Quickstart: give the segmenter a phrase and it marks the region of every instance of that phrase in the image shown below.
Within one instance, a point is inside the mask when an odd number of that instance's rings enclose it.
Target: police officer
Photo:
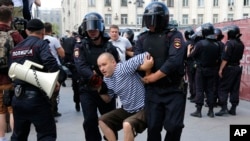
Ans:
[[[186,96],[184,93],[183,81],[184,71],[184,60],[185,48],[183,47],[184,39],[182,35],[176,28],[172,29],[167,28],[169,21],[169,12],[168,8],[164,3],[158,2],[151,2],[145,9],[143,16],[143,25],[141,26],[146,26],[149,30],[141,34],[136,42],[135,50],[135,54],[137,54],[148,51],[154,59],[154,65],[152,69],[150,74],[144,77],[143,80],[146,84],[146,99],[145,106],[147,121],[148,128],[147,141],[161,141],[161,131],[163,127],[167,130],[165,141],[179,141],[181,137],[182,130],[184,126],[183,119],[184,121],[184,116]]]
[[[215,37],[216,35],[217,43],[218,43],[220,47],[221,53],[221,55],[225,47],[225,45],[222,41],[222,40],[224,37],[220,28],[215,28],[214,31]],[[219,79],[219,75],[217,75],[216,84],[215,83],[215,88],[214,103],[215,101],[214,105],[215,107],[220,106],[220,103],[218,93]],[[219,64],[221,64],[221,60],[218,61],[220,61]]]
[[[75,104],[75,109],[78,113],[80,110],[80,102],[79,85],[79,76],[76,69],[74,61],[73,52],[74,52],[74,48],[75,44],[81,44],[81,42],[80,35],[74,34],[71,35],[73,36],[67,37],[63,40],[63,45],[62,45],[65,51],[65,57],[63,58],[63,62],[66,67],[70,70],[72,83],[73,96],[73,100]],[[79,40],[76,39],[79,38]]]
[[[134,38],[134,33],[132,29],[128,28],[127,28],[123,30],[122,31],[121,36],[125,37],[129,40],[133,47],[135,45]]]
[[[206,114],[210,117],[214,117],[213,106],[214,108],[214,95],[216,78],[219,64],[220,56],[220,49],[219,44],[218,44],[214,34],[214,28],[212,24],[210,23],[206,23],[202,25],[201,26],[202,35],[204,39],[201,40],[196,43],[195,46],[190,55],[190,57],[194,57],[197,62],[197,67],[195,76],[196,90],[196,97],[195,101],[197,110],[195,112],[191,113],[191,116],[198,117],[202,117],[201,112],[202,107],[204,104],[204,93],[206,94],[207,98],[207,102],[209,109],[208,114]]]
[[[195,97],[195,80],[194,82],[195,74],[195,69],[196,71],[195,65],[195,61],[193,57],[187,57],[186,62],[186,72],[188,77],[188,81],[189,87],[190,97],[187,98],[192,102],[194,101]],[[191,28],[189,28],[184,31],[184,36],[186,40],[185,45],[186,50],[188,46],[189,45],[193,45],[194,42],[193,42],[191,38],[194,33],[194,30]]]
[[[39,88],[24,81],[19,80],[15,79],[14,83],[15,91],[15,95],[12,102],[14,117],[14,130],[10,140],[14,141],[18,141],[22,140],[24,141],[28,140],[28,136],[30,129],[31,123],[35,126],[37,133],[37,140],[46,140],[55,141],[57,136],[56,129],[55,121],[51,109],[51,105],[49,99],[46,95],[46,93]],[[48,42],[43,40],[45,32],[44,25],[39,19],[33,19],[28,22],[26,31],[28,36],[25,40],[16,45],[12,52],[11,56],[12,62],[23,64],[25,60],[29,60],[36,63],[43,65],[45,69],[32,68],[38,70],[42,72],[55,72],[59,70],[59,67],[56,60],[50,52]],[[56,90],[59,90],[59,83],[57,83]],[[39,83],[39,76],[37,80]]]
[[[79,88],[81,104],[84,118],[83,127],[85,134],[86,141],[101,141],[101,135],[98,126],[98,109],[101,115],[115,109],[115,98],[112,99],[111,102],[107,103],[101,98],[103,94],[107,94],[107,88],[104,82],[102,82],[102,88],[98,90],[94,88],[97,88],[93,85],[97,85],[100,83],[96,77],[102,78],[103,76],[98,68],[97,63],[97,59],[100,54],[106,51],[110,51],[115,57],[118,62],[118,53],[112,43],[108,41],[110,39],[104,36],[104,22],[102,16],[98,13],[94,12],[90,12],[85,15],[82,24],[82,30],[85,32],[86,38],[82,40],[82,44],[76,44],[74,51],[74,60],[76,67],[78,73],[80,78],[80,84]]]
[[[219,99],[221,103],[222,108],[221,109],[217,114],[216,112],[216,116],[223,116],[223,115],[228,113],[232,115],[236,115],[236,108],[239,103],[239,93],[240,83],[242,71],[242,67],[238,65],[240,65],[240,61],[242,58],[244,50],[245,47],[243,43],[240,39],[240,35],[241,36],[239,27],[235,25],[230,25],[232,26],[227,27],[227,34],[228,40],[225,44],[225,48],[223,51],[222,58],[222,62],[220,66],[219,73],[220,78],[218,91]],[[227,107],[228,93],[230,93],[230,102],[232,105],[229,111],[228,111]]]

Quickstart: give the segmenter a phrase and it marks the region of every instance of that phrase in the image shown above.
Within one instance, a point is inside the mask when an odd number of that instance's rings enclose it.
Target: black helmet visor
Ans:
[[[162,15],[156,14],[148,15],[144,14],[146,15],[143,15],[143,22],[142,27],[146,27],[148,28],[152,26],[156,28],[160,27],[163,23],[164,25]]]
[[[83,23],[83,27],[84,31],[95,30],[103,31],[104,26],[103,23],[99,20],[87,20],[89,21],[84,21]]]

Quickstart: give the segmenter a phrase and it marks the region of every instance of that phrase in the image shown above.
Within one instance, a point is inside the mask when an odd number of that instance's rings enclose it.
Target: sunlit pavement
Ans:
[[[235,116],[228,115],[221,117],[217,117],[211,118],[207,116],[208,108],[203,106],[202,113],[202,118],[191,117],[190,114],[195,111],[195,107],[194,103],[190,103],[187,99],[185,118],[185,127],[182,134],[181,141],[229,141],[229,125],[240,124],[246,125],[250,125],[250,101],[241,100],[239,105],[237,108],[237,115]],[[82,112],[76,112],[75,107],[73,100],[73,94],[71,86],[71,81],[69,78],[66,82],[66,87],[61,88],[60,96],[59,111],[63,116],[56,118],[57,122],[57,136],[58,134],[57,141],[85,141],[83,127],[82,129],[83,117]],[[143,133],[138,135],[135,140],[138,141],[146,141],[147,137],[147,133],[145,130]],[[31,130],[29,137],[29,141],[36,141],[36,134],[33,126],[32,125]],[[119,141],[123,141],[123,134],[122,129],[119,133]],[[221,108],[215,108],[213,112],[218,112]],[[7,133],[7,137],[8,139],[12,133]],[[164,135],[165,131],[161,134]]]

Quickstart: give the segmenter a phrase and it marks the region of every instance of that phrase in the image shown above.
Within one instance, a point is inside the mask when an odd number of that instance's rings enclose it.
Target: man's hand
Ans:
[[[166,76],[167,75],[159,70],[154,73],[152,73],[148,75],[143,78],[142,77],[142,81],[146,84],[155,82],[160,79]]]
[[[99,90],[100,91],[102,84],[102,77],[95,74],[96,75],[93,75],[89,81],[88,86],[93,90]]]
[[[100,94],[101,99],[106,103],[109,103],[111,101],[111,97],[107,94],[102,94],[101,96]]]
[[[148,74],[149,74],[151,70],[152,66],[153,68],[154,62],[152,55],[151,57],[150,54],[147,54],[144,59],[144,61],[142,65],[140,66],[139,70],[145,71],[147,75]]]
[[[60,89],[60,84],[57,80],[56,85],[54,91],[54,92],[58,92]]]

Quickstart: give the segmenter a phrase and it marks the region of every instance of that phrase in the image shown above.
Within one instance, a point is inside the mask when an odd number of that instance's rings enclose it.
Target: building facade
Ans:
[[[57,25],[55,26],[59,29],[57,29],[59,33],[58,37],[62,36],[62,23],[63,25],[62,18],[62,13],[61,8],[44,9],[39,9],[41,8],[34,10],[34,18],[36,18],[40,19],[44,22],[49,22],[55,25]]]
[[[62,30],[63,32],[67,30],[73,31],[77,31],[77,29],[81,23],[85,14],[89,12],[98,12],[103,16],[107,30],[110,24],[117,24],[120,28],[124,28],[128,27],[138,31],[140,31],[142,23],[142,16],[144,9],[150,2],[155,1],[159,1],[164,3],[168,6],[170,14],[170,20],[173,20],[177,22],[179,26],[188,26],[199,25],[208,22],[215,23],[234,20],[248,18],[250,15],[250,0],[62,0]]]

